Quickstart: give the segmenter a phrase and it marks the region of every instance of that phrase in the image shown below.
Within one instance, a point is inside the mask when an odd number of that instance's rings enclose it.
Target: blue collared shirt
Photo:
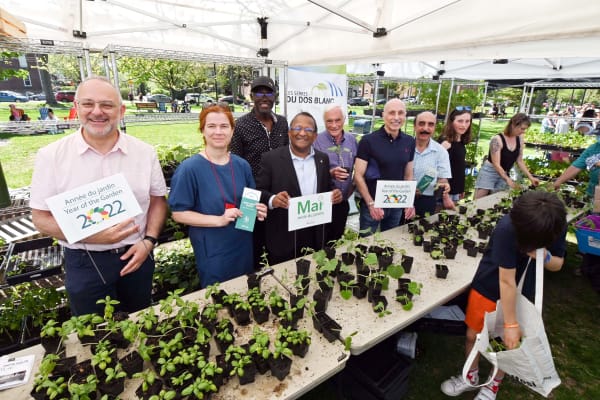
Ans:
[[[451,178],[451,172],[448,152],[438,143],[434,140],[430,139],[429,143],[422,153],[419,152],[415,146],[414,164],[413,162],[414,172],[414,179],[418,182],[423,176],[427,174],[435,178],[424,191],[422,194],[429,196],[433,195],[437,179],[444,178]]]

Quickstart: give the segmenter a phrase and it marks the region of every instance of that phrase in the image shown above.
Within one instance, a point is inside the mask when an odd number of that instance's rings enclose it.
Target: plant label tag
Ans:
[[[256,204],[258,204],[260,200],[261,191],[245,187],[243,191],[242,197],[240,205],[240,210],[243,215],[236,220],[235,228],[251,232],[253,232],[257,213]]]
[[[66,238],[68,243],[74,243],[117,224],[129,218],[139,215],[142,211],[124,175],[120,173],[77,187],[46,199],[46,203]]]
[[[377,183],[374,202],[375,202],[374,206],[378,208],[405,208],[412,207],[414,202],[416,186],[416,181],[378,180]]]

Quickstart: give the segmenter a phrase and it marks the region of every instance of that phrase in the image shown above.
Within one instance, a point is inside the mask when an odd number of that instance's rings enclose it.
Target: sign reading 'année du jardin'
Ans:
[[[377,180],[377,182],[375,200],[374,198],[375,207],[382,208],[403,208],[412,207],[414,202],[416,186],[416,182],[414,181]]]
[[[288,230],[292,231],[308,227],[327,223],[331,222],[332,212],[332,204],[331,202],[332,192],[326,192],[310,195],[297,197],[289,199],[288,218]]]

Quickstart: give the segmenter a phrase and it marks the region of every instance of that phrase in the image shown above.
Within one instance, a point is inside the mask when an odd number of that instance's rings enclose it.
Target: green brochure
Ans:
[[[244,188],[240,206],[239,208],[243,215],[237,219],[236,224],[234,228],[248,231],[253,232],[257,213],[256,205],[260,200],[261,191],[257,190],[246,187]]]
[[[424,192],[434,179],[435,178],[429,175],[425,175],[418,181],[417,185],[417,189],[420,191],[421,195]]]

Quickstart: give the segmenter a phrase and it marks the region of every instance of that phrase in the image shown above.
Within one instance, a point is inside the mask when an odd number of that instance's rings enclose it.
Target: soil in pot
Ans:
[[[143,365],[144,361],[140,354],[135,350],[121,358],[119,361],[121,364],[128,377],[132,377],[134,373],[143,371]]]
[[[67,381],[69,378],[71,373],[71,369],[76,363],[76,356],[70,356],[72,357],[67,357],[57,360],[53,373],[54,376],[63,376]]]
[[[403,268],[405,273],[410,273],[411,270],[413,265],[413,260],[414,260],[412,256],[403,255],[401,261],[401,265]]]
[[[466,214],[467,210],[467,207],[463,205],[460,205],[458,208],[459,215],[460,214]]]
[[[341,256],[342,262],[346,265],[351,265],[354,263],[355,259],[355,255],[353,253],[347,252],[345,252],[341,254]]]
[[[448,272],[448,268],[446,265],[442,264],[437,264],[435,265],[436,271],[436,277],[443,279],[446,279]]]
[[[261,324],[267,321],[268,321],[270,312],[268,307],[264,307],[262,310],[258,307],[253,305],[252,310],[252,315],[255,322],[260,325]]]
[[[145,392],[143,388],[143,383],[136,389],[135,393],[139,399],[142,399],[147,400],[154,395],[158,395],[158,394],[163,386],[163,380],[156,378],[152,385],[148,386],[147,390]]]
[[[336,255],[336,251],[335,247],[329,246],[325,246],[323,249],[328,259],[334,259]]]
[[[98,390],[103,396],[104,394],[109,395],[109,398],[116,398],[119,394],[123,392],[125,379],[124,377],[112,381],[107,383],[106,382],[98,383]]]
[[[250,315],[250,310],[242,309],[234,309],[234,318],[237,324],[241,326],[245,326],[251,323]]]

